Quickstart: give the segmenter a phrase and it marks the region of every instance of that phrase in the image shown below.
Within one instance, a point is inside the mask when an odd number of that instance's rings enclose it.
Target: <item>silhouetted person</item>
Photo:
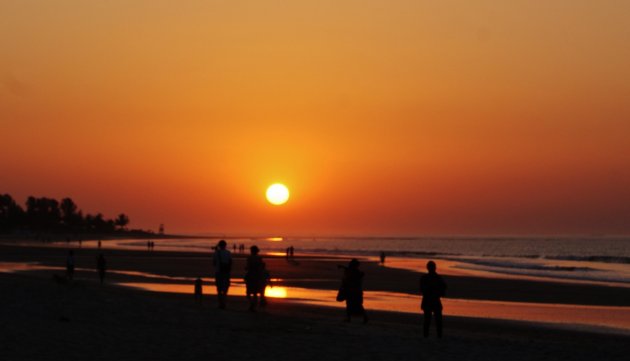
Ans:
[[[203,283],[201,278],[197,278],[195,281],[194,286],[194,295],[195,301],[199,304],[201,304],[202,300],[203,290]]]
[[[250,249],[251,254],[247,258],[245,279],[246,285],[246,293],[247,297],[250,302],[249,310],[255,312],[258,304],[258,297],[264,298],[264,290],[266,285],[265,268],[265,264],[259,254],[259,248],[253,245]]]
[[[106,261],[104,256],[101,252],[97,258],[97,269],[99,276],[101,285],[102,284],[103,284],[105,276],[106,270]]]
[[[147,251],[150,251],[151,249],[151,241],[148,240],[147,243]]]
[[[289,254],[292,259],[294,256],[294,248],[295,247],[291,246],[289,248]]]
[[[102,243],[101,245],[101,240],[98,240],[98,241],[97,245],[100,250]]]
[[[380,262],[383,266],[385,264],[386,256],[385,252],[383,251],[381,251],[380,254]]]
[[[232,258],[230,252],[226,249],[227,243],[222,239],[218,244],[213,257],[213,264],[215,268],[215,280],[217,291],[219,306],[220,309],[225,309],[226,305],[226,299],[230,284],[230,279],[232,263]]]
[[[440,298],[444,296],[447,286],[441,276],[437,274],[435,261],[428,261],[427,266],[428,274],[422,275],[420,279],[420,291],[422,298],[421,307],[423,311],[423,334],[425,338],[429,336],[429,332],[432,315],[435,319],[436,328],[438,338],[442,338],[442,306]]]
[[[360,271],[359,268],[360,262],[356,259],[351,259],[347,268],[345,266],[344,275],[342,281],[342,287],[346,303],[346,322],[350,322],[353,315],[358,315],[363,316],[363,322],[367,324],[368,320],[366,312],[363,306],[363,292],[362,285],[364,276],[364,272]]]
[[[66,266],[67,278],[70,280],[74,279],[73,278],[74,271],[75,267],[75,264],[73,252],[71,249],[68,253],[66,260]]]

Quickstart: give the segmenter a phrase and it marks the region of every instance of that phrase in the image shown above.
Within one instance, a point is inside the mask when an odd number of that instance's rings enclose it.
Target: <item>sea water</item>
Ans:
[[[615,283],[630,286],[630,237],[223,237],[228,243],[229,250],[234,245],[243,245],[247,248],[252,245],[257,245],[266,254],[283,254],[289,246],[293,246],[298,254],[321,254],[354,257],[358,256],[373,257],[384,251],[388,257],[399,257],[411,259],[428,259],[456,261],[459,268],[501,274],[531,276],[558,279]],[[210,237],[195,239],[165,239],[155,240],[157,250],[180,251],[212,252],[212,248],[218,243],[219,238]],[[119,248],[142,249],[146,246],[146,242],[137,240],[120,240],[106,245]]]

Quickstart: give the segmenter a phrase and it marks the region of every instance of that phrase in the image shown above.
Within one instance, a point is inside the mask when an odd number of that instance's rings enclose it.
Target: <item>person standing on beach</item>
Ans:
[[[106,261],[104,256],[101,252],[97,258],[97,269],[99,276],[101,285],[102,283],[103,285],[106,269]]]
[[[202,303],[203,289],[203,283],[202,279],[199,277],[195,280],[194,285],[194,297],[197,303],[200,304]]]
[[[442,338],[442,310],[441,297],[444,296],[447,286],[441,276],[437,274],[435,261],[429,261],[427,264],[428,273],[421,276],[420,281],[420,293],[422,296],[421,308],[423,311],[423,334],[426,339],[429,335],[432,315],[435,319],[436,329],[438,338]]]
[[[360,262],[356,259],[352,259],[347,267],[345,267],[344,275],[342,281],[342,288],[346,303],[346,322],[351,322],[351,315],[358,315],[363,316],[363,322],[367,324],[368,320],[366,312],[363,306],[363,293],[362,284],[364,276],[364,272],[360,271],[359,268]]]
[[[230,279],[232,263],[232,259],[230,251],[226,249],[227,244],[225,240],[221,240],[218,244],[213,257],[213,263],[215,270],[215,280],[217,291],[219,306],[220,309],[225,309],[226,305],[226,299],[230,283]]]
[[[71,249],[68,253],[66,260],[66,267],[68,281],[73,279],[73,277],[75,267],[75,263],[74,259],[73,252]]]
[[[259,248],[255,245],[250,248],[251,255],[247,258],[245,279],[246,285],[246,293],[247,297],[250,302],[249,311],[255,312],[258,305],[258,296],[260,295],[261,302],[264,298],[264,292],[266,285],[265,268],[265,264],[259,254]]]
[[[383,251],[381,251],[380,254],[380,261],[381,265],[384,265],[385,264],[386,256],[385,252]]]

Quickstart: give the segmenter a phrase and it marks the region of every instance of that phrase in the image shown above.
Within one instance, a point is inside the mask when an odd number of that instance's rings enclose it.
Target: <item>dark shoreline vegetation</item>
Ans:
[[[121,213],[114,219],[105,218],[102,213],[90,214],[84,214],[71,198],[64,198],[60,201],[53,198],[29,196],[25,203],[25,209],[21,206],[8,194],[0,194],[0,237],[33,238],[37,239],[50,240],[57,238],[76,239],[100,237],[104,238],[121,236],[130,237],[164,237],[164,234],[157,234],[150,230],[134,229],[127,229],[130,219],[126,214]]]

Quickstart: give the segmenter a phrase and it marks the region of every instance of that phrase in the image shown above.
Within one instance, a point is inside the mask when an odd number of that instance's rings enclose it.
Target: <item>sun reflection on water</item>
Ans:
[[[265,292],[265,296],[267,297],[274,298],[287,298],[288,296],[287,288],[283,287],[275,286],[272,288],[267,288]]]
[[[554,304],[542,304],[518,302],[471,300],[444,298],[443,302],[448,314],[454,316],[475,317],[578,325],[612,327],[630,334],[630,307],[610,306],[593,306]],[[289,299],[296,302],[329,307],[344,307],[345,303],[335,301],[337,290],[329,290],[279,286],[267,287],[266,297],[278,299]],[[393,292],[365,291],[364,296],[366,308],[374,310],[385,310],[420,314],[420,296]],[[193,278],[146,274],[141,272],[113,270],[112,273],[130,274],[136,276],[145,276],[150,279],[171,282],[120,282],[119,285],[156,292],[188,294],[192,295],[194,291]],[[49,271],[63,270],[63,267],[53,267],[30,263],[22,263],[0,262],[0,272]],[[234,279],[229,291],[231,295],[245,295],[245,283]],[[210,279],[205,279],[203,289],[204,295],[216,295],[215,284]],[[274,284],[282,279],[273,279]],[[89,271],[80,267],[80,271]],[[185,281],[177,283],[171,281]]]
[[[579,324],[589,326],[599,326],[616,328],[625,332],[630,332],[630,307],[569,305],[557,304],[540,304],[517,302],[491,301],[455,299],[444,298],[443,303],[449,314],[454,316],[475,317],[567,324]],[[311,289],[295,287],[275,286],[266,290],[266,296],[270,298],[287,299],[297,302],[319,306],[336,307],[345,307],[345,302],[335,302],[336,291],[332,290]],[[420,296],[390,292],[368,291],[364,293],[366,308],[376,310],[382,310],[420,314]],[[175,293],[187,293],[193,295],[193,284],[137,283],[119,283],[120,285],[152,291]],[[245,284],[237,283],[230,286],[230,295],[245,295]],[[203,288],[204,294],[216,294],[214,285],[208,285]]]

